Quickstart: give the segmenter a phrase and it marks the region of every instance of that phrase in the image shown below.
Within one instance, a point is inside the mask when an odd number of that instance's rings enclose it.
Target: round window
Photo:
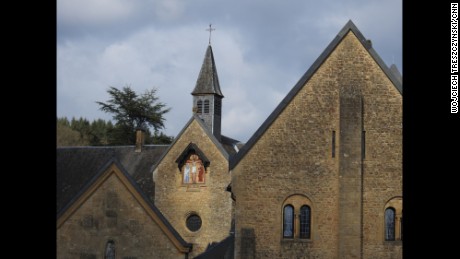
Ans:
[[[201,218],[197,215],[195,214],[191,214],[186,220],[186,225],[189,230],[193,232],[197,231],[201,228],[202,222]]]

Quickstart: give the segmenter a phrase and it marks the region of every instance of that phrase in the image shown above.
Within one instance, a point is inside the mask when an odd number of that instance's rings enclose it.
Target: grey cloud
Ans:
[[[57,21],[57,116],[81,116],[91,119],[99,118],[110,119],[108,115],[99,111],[95,101],[107,100],[106,89],[110,86],[120,87],[129,83],[135,90],[142,91],[148,88],[158,87],[160,99],[173,109],[166,117],[166,134],[176,135],[191,116],[191,92],[195,84],[208,42],[208,34],[205,30],[210,22],[217,29],[213,34],[212,43],[222,90],[225,96],[223,106],[223,134],[245,141],[250,137],[331,41],[348,20],[352,19],[365,36],[371,39],[376,50],[388,66],[394,61],[400,70],[402,61],[402,29],[401,0],[377,1],[307,1],[299,0],[287,1],[199,0],[195,1],[145,0],[138,1],[118,0],[58,0]],[[88,5],[97,7],[88,13]]]

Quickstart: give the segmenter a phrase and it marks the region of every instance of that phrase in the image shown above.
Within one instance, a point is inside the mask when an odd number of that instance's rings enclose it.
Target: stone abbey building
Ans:
[[[57,147],[57,258],[118,259],[173,258],[351,258],[402,258],[403,219],[402,215],[402,79],[395,66],[388,68],[354,24],[349,21],[271,114],[247,142],[243,143],[221,134],[221,113],[223,92],[220,86],[211,45],[207,48],[201,70],[192,93],[193,111],[190,119],[171,145],[142,145],[142,131],[138,132],[136,146],[94,147]]]

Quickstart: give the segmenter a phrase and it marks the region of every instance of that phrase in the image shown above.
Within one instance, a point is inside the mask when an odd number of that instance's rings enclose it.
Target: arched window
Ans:
[[[294,234],[294,210],[293,206],[289,205],[287,205],[284,207],[283,218],[283,237],[288,238],[293,238]]]
[[[205,114],[209,113],[209,102],[210,104],[209,100],[205,100],[204,103],[204,112]]]
[[[109,240],[106,245],[106,247],[104,255],[104,259],[115,259],[115,245],[114,241],[110,240]]]
[[[299,237],[301,238],[308,239],[310,238],[310,224],[311,220],[310,211],[311,211],[309,206],[305,205],[303,205],[300,209],[300,233]]]
[[[385,210],[385,240],[387,241],[391,241],[395,240],[395,209],[391,207],[390,207]]]
[[[202,100],[198,100],[197,103],[197,112],[198,114],[202,114],[203,104]]]
[[[282,238],[291,239],[310,239],[313,231],[312,224],[312,219],[314,218],[312,215],[312,208],[314,208],[311,201],[305,195],[301,194],[295,194],[290,196],[285,199],[281,208],[282,214]]]
[[[389,200],[388,200],[384,208],[383,215],[384,233],[383,237],[385,241],[398,241],[402,240],[402,201],[403,203],[402,197],[395,197]]]

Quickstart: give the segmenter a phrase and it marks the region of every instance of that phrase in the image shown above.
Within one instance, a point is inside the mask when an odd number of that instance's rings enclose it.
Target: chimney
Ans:
[[[135,152],[141,152],[144,144],[145,136],[145,131],[143,129],[139,128],[136,131],[136,141]]]

